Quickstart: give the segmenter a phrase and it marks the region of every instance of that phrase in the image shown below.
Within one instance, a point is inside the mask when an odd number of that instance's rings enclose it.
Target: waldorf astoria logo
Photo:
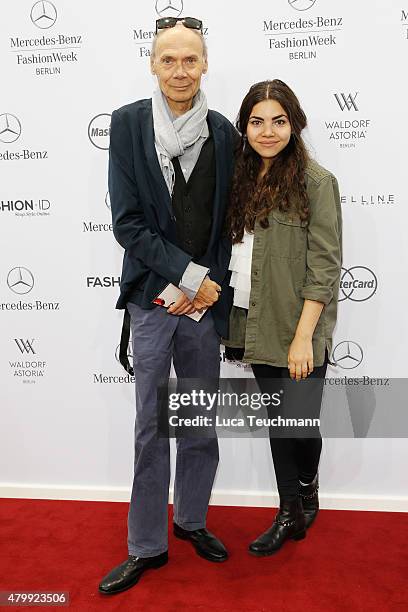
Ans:
[[[289,6],[299,12],[297,16],[292,13],[286,17],[265,17],[262,22],[262,32],[269,50],[278,56],[282,54],[291,61],[308,61],[318,59],[330,49],[335,49],[342,34],[344,25],[343,15],[329,15],[316,14],[319,5],[313,0],[288,0]],[[314,9],[310,12],[305,12]]]
[[[17,66],[23,70],[31,69],[34,75],[43,77],[61,75],[66,66],[78,64],[80,51],[82,47],[83,39],[82,34],[63,31],[64,20],[62,15],[60,20],[56,4],[47,0],[41,0],[34,3],[31,8],[28,22],[31,26],[18,34],[14,34],[18,25],[13,23],[13,33],[9,35],[10,51],[13,55]],[[22,13],[21,18],[22,27],[27,22]]]
[[[329,141],[341,148],[355,148],[361,142],[367,139],[371,125],[371,119],[361,117],[359,113],[360,109],[360,101],[359,92],[354,91],[350,92],[332,92],[333,109],[337,111],[337,116],[324,121],[324,125]]]
[[[9,361],[10,373],[14,380],[24,383],[34,384],[40,379],[44,377],[46,368],[46,362],[37,356],[37,339],[33,338],[20,338],[13,338],[14,348],[14,355]]]

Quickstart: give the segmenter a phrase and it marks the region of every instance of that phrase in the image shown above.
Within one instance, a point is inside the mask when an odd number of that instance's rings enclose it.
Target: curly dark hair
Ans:
[[[235,124],[242,137],[236,153],[235,171],[232,184],[230,205],[227,217],[227,231],[234,244],[243,239],[244,230],[253,231],[256,219],[262,228],[269,227],[268,216],[272,209],[278,209],[282,211],[295,211],[302,220],[307,220],[309,213],[305,179],[305,171],[309,156],[300,133],[307,126],[307,119],[294,92],[281,80],[276,79],[257,83],[252,86],[243,101]],[[262,158],[248,143],[246,137],[247,126],[253,108],[257,103],[269,99],[277,101],[283,108],[288,117],[291,127],[291,135],[289,143],[276,157],[263,178],[258,180],[262,165]]]

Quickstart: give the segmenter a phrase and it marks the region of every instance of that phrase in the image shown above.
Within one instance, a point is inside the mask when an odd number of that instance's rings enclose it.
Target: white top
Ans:
[[[254,234],[244,230],[243,241],[232,246],[232,253],[229,268],[232,272],[230,282],[230,286],[234,288],[234,296],[233,305],[239,307],[249,309],[249,302],[251,287],[251,276],[252,254]]]

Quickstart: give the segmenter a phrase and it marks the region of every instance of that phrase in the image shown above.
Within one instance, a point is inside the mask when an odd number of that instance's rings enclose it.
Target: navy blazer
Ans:
[[[109,183],[114,237],[125,250],[121,278],[120,296],[116,308],[123,309],[128,301],[134,302],[146,309],[157,307],[151,302],[169,282],[178,286],[184,272],[193,257],[177,246],[176,225],[170,195],[162,174],[155,148],[151,99],[144,99],[122,107],[112,113],[109,158]],[[216,187],[214,196],[212,228],[207,250],[203,257],[195,262],[210,268],[210,278],[223,287],[219,301],[211,308],[217,332],[224,337],[228,337],[228,321],[232,298],[232,291],[229,285],[230,274],[228,270],[231,251],[230,241],[223,235],[225,218],[233,169],[233,156],[236,133],[231,123],[223,115],[209,109],[208,121],[214,142],[216,166]]]

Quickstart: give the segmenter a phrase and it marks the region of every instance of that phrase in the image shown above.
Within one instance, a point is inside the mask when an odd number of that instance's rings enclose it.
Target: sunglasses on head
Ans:
[[[172,17],[164,17],[156,20],[156,34],[161,30],[169,28],[175,27],[178,22],[180,22],[187,28],[198,30],[202,33],[203,31],[203,23],[201,20],[191,17],[178,17],[180,18]]]

